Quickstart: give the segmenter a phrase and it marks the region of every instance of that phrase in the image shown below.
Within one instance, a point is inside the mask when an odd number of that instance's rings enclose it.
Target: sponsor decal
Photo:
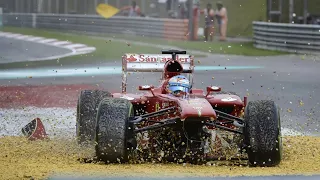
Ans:
[[[136,55],[128,54],[123,57],[128,61],[126,62],[142,62],[159,63],[164,63],[173,59],[170,57],[166,57],[159,55],[153,55],[155,56],[140,54],[141,55]],[[188,57],[182,57],[177,55],[177,59],[182,63],[186,63],[190,62],[190,58]]]
[[[147,89],[152,87],[149,85],[145,85],[141,87],[144,89]]]
[[[192,107],[198,111],[198,116],[200,117],[202,113],[202,107]]]
[[[163,102],[162,104],[162,108],[166,108],[169,107],[169,103],[167,102]]]
[[[221,99],[221,101],[228,102],[236,101],[237,99],[230,97],[225,98]]]
[[[197,98],[198,99],[189,99],[188,102],[190,104],[199,105],[204,103],[205,102],[201,99]]]
[[[125,57],[128,63],[129,62],[133,62],[137,61],[137,57],[136,59],[134,55],[127,55],[129,56],[125,56]]]
[[[160,103],[158,102],[156,102],[155,107],[155,112],[159,111],[160,109]]]
[[[169,82],[170,83],[179,83],[187,85],[189,85],[189,80],[185,78],[178,77],[174,77],[170,79]]]
[[[198,114],[199,118],[202,114],[202,108],[203,108],[201,104],[204,102],[199,99],[190,99],[188,102],[193,105],[193,109],[197,110],[198,112]]]
[[[169,102],[162,102],[160,107],[160,103],[158,102],[156,102],[155,107],[155,111],[160,111],[158,110],[163,109],[169,107]]]
[[[133,99],[135,98],[131,97],[125,95],[123,96],[119,97],[125,99],[130,100],[135,100]]]

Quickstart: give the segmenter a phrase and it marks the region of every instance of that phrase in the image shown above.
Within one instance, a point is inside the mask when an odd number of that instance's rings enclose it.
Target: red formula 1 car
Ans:
[[[255,166],[274,166],[280,163],[282,155],[282,148],[280,118],[278,107],[272,100],[260,100],[247,103],[247,98],[242,99],[234,93],[222,92],[220,87],[208,86],[205,93],[202,89],[192,88],[194,67],[193,57],[186,54],[186,51],[168,50],[170,51],[162,51],[162,54],[140,55],[128,54],[123,56],[122,93],[111,93],[107,91],[99,90],[85,90],[80,93],[77,108],[77,137],[79,143],[89,142],[94,143],[96,156],[99,160],[112,163],[127,162],[138,157],[144,159],[177,162],[201,163],[214,159],[221,158],[226,159],[243,157],[247,158],[250,165]],[[127,78],[127,72],[163,72],[162,74],[160,86],[156,87],[149,85],[139,86],[140,94],[131,94],[126,92]],[[184,74],[188,76],[187,80],[182,78],[185,82],[190,82],[190,87],[187,91],[175,94],[167,87],[173,78]],[[176,83],[182,79],[176,78]]]

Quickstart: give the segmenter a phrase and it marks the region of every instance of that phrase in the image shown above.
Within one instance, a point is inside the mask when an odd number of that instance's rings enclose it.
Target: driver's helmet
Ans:
[[[177,75],[169,79],[167,87],[168,92],[173,95],[180,96],[178,95],[188,94],[190,92],[190,88],[191,88],[189,80],[186,77],[181,75]]]

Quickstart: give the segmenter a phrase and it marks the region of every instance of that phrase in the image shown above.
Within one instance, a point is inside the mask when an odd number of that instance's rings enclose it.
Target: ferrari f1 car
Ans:
[[[272,100],[262,100],[247,102],[247,97],[241,98],[235,93],[221,91],[221,87],[209,86],[205,90],[193,88],[194,57],[186,55],[186,51],[168,50],[158,54],[127,54],[122,57],[122,93],[112,93],[102,90],[83,90],[79,96],[77,108],[77,125],[76,135],[80,144],[88,142],[94,144],[95,148],[96,158],[107,163],[121,163],[128,162],[135,157],[152,160],[170,162],[186,162],[199,164],[214,159],[231,159],[246,158],[250,166],[274,166],[280,163],[282,155],[282,148],[280,118],[278,107]],[[128,72],[162,72],[160,86],[144,85],[138,87],[142,94],[126,93]],[[173,92],[169,85],[177,89],[179,82],[191,85],[184,87],[185,91]],[[182,78],[184,73],[188,78]]]

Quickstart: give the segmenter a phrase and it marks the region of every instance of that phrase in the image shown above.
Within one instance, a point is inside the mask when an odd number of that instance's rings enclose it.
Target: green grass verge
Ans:
[[[70,41],[76,43],[87,44],[85,45],[96,47],[96,51],[88,55],[93,58],[101,58],[109,60],[121,59],[121,56],[126,53],[159,53],[160,49],[148,46],[132,45],[128,46],[126,43],[120,42],[111,41],[107,41],[103,39],[94,39],[90,37],[83,35],[68,35],[61,33],[52,31],[27,28],[8,27],[0,28],[1,31],[11,32],[44,37],[49,38],[54,38],[60,40],[66,41]]]
[[[180,48],[188,50],[195,50],[215,54],[229,54],[233,55],[256,56],[266,56],[281,55],[288,54],[287,52],[275,51],[259,49],[254,47],[252,42],[221,42],[216,40],[212,42],[196,41],[179,41],[173,40],[171,41],[155,38],[127,35],[105,34],[101,36],[111,37],[115,39],[125,39],[129,41],[136,41],[149,43],[154,44],[160,44],[179,47]],[[200,57],[200,55],[197,56]]]
[[[227,34],[229,36],[237,36],[252,37],[252,21],[268,21],[267,12],[267,0],[220,0],[228,10],[228,18],[229,20]],[[281,22],[285,23],[289,23],[289,0],[283,0],[283,6],[282,11]],[[319,14],[319,10],[320,6],[319,0],[308,0],[308,12],[312,14]],[[299,16],[303,16],[303,4],[304,0],[294,0],[294,12]],[[201,8],[205,8],[208,2],[212,3],[215,9],[215,3],[218,1],[206,0],[201,0]],[[272,0],[272,9],[277,10],[279,4],[279,0]],[[204,27],[204,17],[202,16],[200,20],[200,27]],[[273,19],[277,22],[276,18]]]
[[[266,4],[267,0],[220,0],[228,10],[229,23],[228,24],[228,36],[243,36],[252,37],[252,21],[266,20]],[[141,7],[146,6],[144,13],[149,14],[158,13],[162,17],[167,17],[168,13],[166,10],[166,3],[157,3],[156,9],[148,8],[151,3],[155,3],[157,1],[136,0],[137,4]],[[207,3],[210,2],[213,6],[214,9],[216,9],[216,3],[219,0],[200,0],[200,5],[202,9],[205,8]],[[109,0],[108,3],[109,4],[119,8],[124,5],[128,5],[128,1],[120,2],[121,6],[116,0]],[[199,27],[204,27],[204,16],[200,16],[200,22]],[[273,0],[275,5],[280,0]],[[297,1],[302,1],[300,0],[294,0]],[[320,1],[316,0],[314,1]],[[52,10],[55,11],[55,9]]]
[[[39,36],[48,38],[52,38],[65,41],[70,41],[76,43],[87,44],[85,45],[96,47],[96,51],[89,54],[72,56],[59,59],[42,61],[22,62],[18,62],[3,64],[1,65],[0,69],[19,68],[32,68],[48,66],[61,66],[73,64],[85,64],[92,63],[97,64],[102,63],[108,61],[112,61],[121,60],[121,56],[126,53],[159,53],[161,49],[149,46],[133,45],[128,46],[126,43],[121,42],[109,41],[102,39],[96,39],[83,35],[78,34],[76,35],[68,35],[58,32],[53,31],[41,30],[29,28],[7,27],[2,27],[0,30],[1,31],[24,34],[29,35]]]
[[[188,50],[196,50],[209,53],[230,54],[252,56],[259,56],[280,55],[286,53],[275,51],[271,51],[254,48],[252,42],[241,43],[221,42],[217,41],[213,42],[205,42],[197,41],[199,42],[175,41],[168,41],[154,38],[140,37],[129,35],[112,35],[108,34],[97,36],[89,36],[78,33],[62,33],[59,31],[27,28],[11,27],[2,27],[0,30],[3,31],[51,38],[85,44],[89,46],[93,46],[98,49],[94,52],[89,54],[73,56],[54,60],[26,62],[19,62],[4,64],[0,67],[0,69],[19,68],[31,68],[49,66],[61,66],[91,63],[89,64],[99,64],[108,61],[113,61],[120,60],[122,55],[125,53],[160,53],[160,48],[157,48],[149,46],[128,44],[124,42],[118,42],[111,39],[124,39],[131,41],[143,42],[152,44],[176,46]],[[196,57],[206,57],[206,55],[200,54],[192,54]]]
[[[49,30],[26,28],[9,27],[5,27],[0,30],[17,33],[34,35],[52,38],[55,38],[61,40],[67,40],[78,43],[83,43],[97,48],[97,51],[89,55],[93,58],[115,59],[119,59],[124,53],[132,52],[137,53],[159,53],[160,49],[149,46],[130,45],[130,46],[123,42],[110,41],[109,38],[121,39],[125,39],[129,41],[145,42],[150,44],[167,45],[174,46],[188,50],[196,50],[209,53],[228,54],[238,55],[253,56],[261,56],[278,55],[287,54],[287,53],[276,51],[263,50],[255,48],[251,42],[221,42],[217,41],[211,42],[205,42],[199,41],[195,42],[185,41],[169,41],[156,38],[139,37],[130,35],[111,35],[109,34],[101,35],[98,37],[92,37],[77,33],[69,34],[65,34],[57,31]],[[196,57],[203,57],[203,55],[197,54],[192,54]]]
[[[227,9],[228,13],[228,23],[227,36],[235,36],[248,37],[252,37],[252,21],[265,21],[266,19],[266,0],[220,0],[224,5]],[[213,6],[215,10],[216,8],[216,4],[214,4],[218,1],[206,0],[202,0],[201,3],[201,8],[205,8],[207,3],[210,2]],[[200,21],[199,27],[204,27],[204,16],[201,16]]]

